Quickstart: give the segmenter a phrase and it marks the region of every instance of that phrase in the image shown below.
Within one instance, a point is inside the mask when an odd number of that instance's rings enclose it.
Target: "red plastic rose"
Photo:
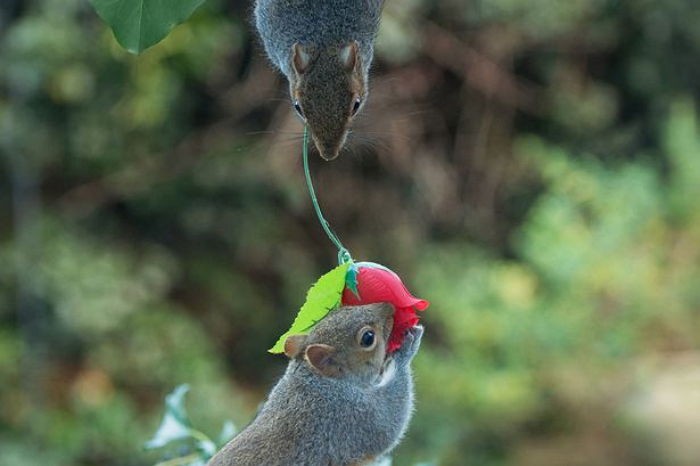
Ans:
[[[415,326],[420,321],[416,311],[423,311],[429,306],[429,302],[415,297],[408,291],[398,275],[382,265],[370,262],[360,262],[352,265],[348,273],[347,283],[342,295],[342,305],[359,305],[386,302],[393,304],[395,308],[393,329],[389,339],[387,351],[392,352],[398,349],[403,342],[404,336],[407,330]]]

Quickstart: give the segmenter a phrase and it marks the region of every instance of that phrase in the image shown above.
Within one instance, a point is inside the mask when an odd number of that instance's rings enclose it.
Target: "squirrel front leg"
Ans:
[[[385,370],[394,370],[390,380],[380,382],[381,386],[375,388],[377,397],[380,401],[377,405],[376,422],[378,430],[389,439],[390,446],[384,453],[388,453],[397,445],[407,429],[413,410],[414,403],[413,382],[410,363],[419,348],[424,330],[422,326],[416,326],[408,331],[401,347],[392,354],[389,364],[394,364],[394,369],[385,368]]]
[[[408,366],[420,347],[421,342],[424,331],[424,326],[418,325],[411,328],[406,332],[402,346],[392,354],[392,356],[398,367],[404,367]]]

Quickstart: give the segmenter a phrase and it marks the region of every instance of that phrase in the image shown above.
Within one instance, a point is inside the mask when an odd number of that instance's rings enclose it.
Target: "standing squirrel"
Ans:
[[[373,304],[363,306],[343,307],[331,312],[307,335],[292,335],[285,341],[285,353],[290,359],[286,372],[274,388],[253,422],[211,459],[208,466],[339,466],[364,465],[389,452],[398,444],[408,425],[413,409],[413,385],[410,364],[420,345],[424,327],[416,326],[407,331],[402,347],[387,355],[387,342],[392,329],[394,308],[389,304]]]
[[[351,122],[365,103],[368,92],[368,73],[373,57],[373,45],[378,29],[384,0],[256,0],[254,13],[256,25],[270,60],[288,78],[292,103],[300,118],[309,125],[312,138],[321,156],[328,161],[336,158],[345,142]]]

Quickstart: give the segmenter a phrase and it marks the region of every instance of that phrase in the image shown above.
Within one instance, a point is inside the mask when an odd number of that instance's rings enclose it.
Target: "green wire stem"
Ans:
[[[340,240],[330,227],[323,215],[318,201],[316,196],[311,177],[308,160],[308,127],[304,126],[303,147],[303,160],[304,172],[307,186],[315,212],[320,223],[326,234],[331,241],[338,249],[338,260],[339,264],[342,264],[353,261],[349,251],[345,248]]]

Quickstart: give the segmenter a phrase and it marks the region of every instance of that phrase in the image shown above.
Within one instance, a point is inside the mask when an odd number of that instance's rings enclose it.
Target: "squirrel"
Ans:
[[[312,138],[322,158],[329,160],[335,159],[345,143],[351,122],[364,105],[368,94],[368,73],[373,57],[373,45],[379,26],[384,0],[256,0],[254,12],[255,23],[267,54],[274,65],[287,77],[293,106],[300,118],[309,126]]]
[[[406,430],[413,410],[413,386],[410,363],[419,348],[423,332],[423,326],[416,326],[408,330],[402,346],[394,352],[386,354],[387,342],[393,326],[393,306],[386,303],[341,307],[331,312],[306,335],[292,335],[285,340],[284,351],[290,360],[283,376],[273,389],[253,422],[220,450],[209,462],[207,466],[337,466],[366,465],[390,452],[399,442]]]

